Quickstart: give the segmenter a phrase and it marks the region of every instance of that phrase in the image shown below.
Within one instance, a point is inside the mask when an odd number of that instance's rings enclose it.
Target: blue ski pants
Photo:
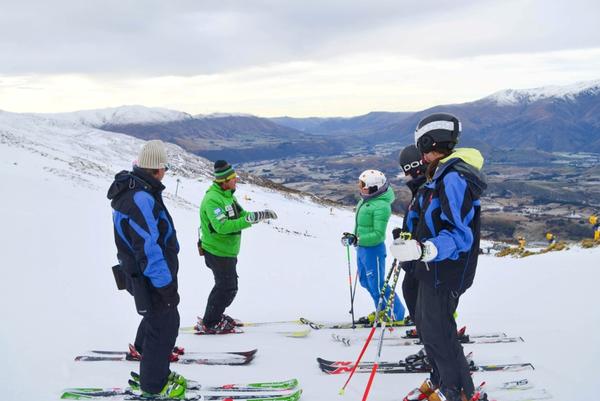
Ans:
[[[380,293],[386,277],[385,267],[386,253],[385,242],[372,247],[357,246],[357,262],[359,279],[361,286],[368,290],[374,302],[375,308],[377,308]],[[393,307],[393,315],[394,320],[400,320],[404,319],[405,309],[396,293],[394,294]],[[381,310],[385,310],[389,298],[390,290],[389,285],[386,289],[384,302]]]

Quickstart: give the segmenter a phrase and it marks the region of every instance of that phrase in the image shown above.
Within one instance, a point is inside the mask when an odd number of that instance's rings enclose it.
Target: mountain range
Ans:
[[[158,138],[178,144],[187,150],[210,159],[228,158],[241,162],[301,156],[327,156],[341,154],[360,146],[371,146],[390,143],[411,144],[415,126],[422,117],[430,113],[444,111],[457,115],[463,123],[462,146],[476,146],[489,155],[505,150],[516,149],[547,152],[589,152],[600,153],[600,79],[566,86],[553,86],[523,90],[504,90],[472,102],[436,106],[416,112],[374,112],[354,117],[317,117],[303,118],[283,117],[265,118],[244,114],[193,115],[162,109],[146,109],[146,118],[140,106],[125,106],[121,108],[104,110],[104,117],[99,117],[102,111],[79,112],[72,114],[100,129],[124,133],[143,139]]]

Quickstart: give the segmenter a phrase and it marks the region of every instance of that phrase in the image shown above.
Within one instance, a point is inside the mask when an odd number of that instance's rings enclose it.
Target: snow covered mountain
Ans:
[[[0,340],[2,399],[14,401],[56,401],[63,387],[86,386],[125,386],[129,370],[138,370],[136,363],[73,362],[74,356],[90,349],[124,349],[133,339],[138,321],[131,297],[116,290],[110,268],[116,261],[110,206],[105,194],[115,172],[129,168],[143,142],[130,136],[100,130],[70,119],[0,112],[0,175],[4,189],[0,209],[2,255],[0,305],[3,320]],[[584,250],[575,247],[569,251],[516,260],[481,256],[474,287],[461,299],[458,320],[473,332],[500,331],[525,338],[524,344],[466,345],[480,363],[532,362],[537,370],[526,372],[475,374],[475,380],[493,383],[526,377],[553,394],[555,401],[589,399],[590,389],[598,376],[600,313],[593,296],[600,273],[597,265],[600,249]],[[301,196],[243,183],[235,194],[247,210],[274,209],[280,217],[271,224],[259,224],[244,232],[239,263],[240,291],[229,313],[246,321],[289,320],[303,316],[319,320],[349,320],[348,272],[345,249],[338,244],[340,234],[353,228],[353,211],[321,205]],[[290,339],[277,332],[300,327],[295,325],[248,327],[245,334],[226,336],[197,336],[181,333],[177,342],[189,351],[259,349],[257,357],[248,367],[172,366],[186,376],[210,384],[298,378],[304,390],[303,401],[333,401],[346,376],[327,376],[319,371],[314,358],[355,359],[361,345],[346,347],[331,340],[329,331],[314,331],[306,338]],[[213,278],[196,251],[199,202],[210,183],[211,163],[169,144],[168,153],[174,168],[165,177],[165,201],[172,214],[180,244],[181,325],[190,326],[203,311]],[[426,376],[416,375],[378,375],[371,391],[371,401],[398,401]],[[385,347],[382,355],[384,360],[397,360],[417,351],[419,347]],[[356,375],[346,393],[346,399],[360,399],[366,383],[367,375]],[[362,316],[374,308],[367,293],[358,288],[355,309]],[[373,344],[364,358],[372,361],[377,350]],[[400,218],[394,217],[388,228],[400,225]]]
[[[49,118],[75,122],[94,127],[100,127],[110,125],[141,124],[161,124],[176,121],[182,121],[194,118],[186,113],[178,111],[161,108],[140,106],[141,105],[132,105],[130,106],[122,106],[114,108],[110,108],[91,110],[87,110],[65,113],[56,113],[47,115]]]
[[[552,152],[591,152],[600,153],[600,80],[562,87],[554,86],[528,90],[506,90],[473,102],[449,105],[437,106],[418,112],[400,122],[381,131],[372,137],[376,142],[401,141],[412,142],[412,134],[419,120],[430,113],[444,111],[458,115],[463,123],[462,146],[474,146],[486,152],[499,152],[516,148]]]
[[[519,90],[509,89],[500,91],[482,99],[494,102],[500,106],[504,106],[520,104],[528,104],[545,99],[551,98],[574,101],[579,97],[584,96],[592,96],[600,94],[600,80],[584,81],[570,85],[558,86],[548,86],[530,89]]]

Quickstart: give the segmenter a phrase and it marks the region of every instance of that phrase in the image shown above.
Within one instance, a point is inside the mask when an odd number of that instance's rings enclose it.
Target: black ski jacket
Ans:
[[[135,168],[132,172],[122,171],[116,175],[107,195],[113,209],[114,236],[119,264],[127,279],[127,289],[134,296],[138,313],[143,315],[151,311],[169,307],[175,307],[180,302],[177,290],[178,257],[179,247],[172,219],[163,201],[161,194],[165,187],[156,179],[139,168]]]

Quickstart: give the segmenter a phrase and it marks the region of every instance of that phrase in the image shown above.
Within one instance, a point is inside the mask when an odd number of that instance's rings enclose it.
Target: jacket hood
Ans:
[[[483,167],[484,159],[481,153],[477,149],[471,148],[458,148],[448,156],[440,161],[440,165],[441,165],[450,161],[453,159],[459,159],[479,170]]]
[[[464,176],[474,193],[479,197],[487,187],[487,184],[485,176],[481,171],[484,161],[482,154],[477,149],[469,148],[457,148],[452,154],[441,160],[432,180],[435,180],[441,176],[450,168],[456,171],[460,174]]]
[[[107,195],[107,199],[111,200],[115,199],[128,190],[141,189],[151,192],[159,192],[165,189],[161,182],[138,168],[134,168],[133,172],[123,170],[115,175],[115,179],[109,188]]]

